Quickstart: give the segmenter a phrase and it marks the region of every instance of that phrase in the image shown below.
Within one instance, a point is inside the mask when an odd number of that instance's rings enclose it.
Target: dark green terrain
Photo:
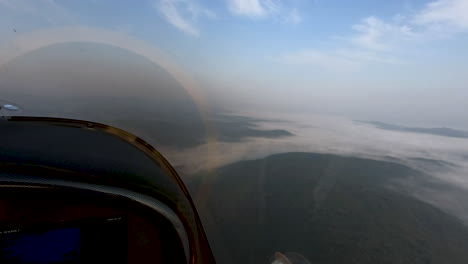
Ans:
[[[275,251],[293,251],[301,253],[313,263],[468,263],[468,230],[457,218],[447,214],[435,207],[389,187],[396,181],[407,177],[420,178],[427,176],[419,172],[395,163],[332,155],[308,153],[286,153],[271,156],[264,159],[239,162],[216,170],[195,175],[188,184],[203,220],[218,263],[269,263]]]
[[[385,123],[376,121],[356,121],[360,123],[372,125],[377,128],[387,130],[393,131],[408,132],[414,133],[429,134],[448,137],[461,138],[468,138],[468,132],[445,127],[430,128],[414,127],[409,127],[390,124]]]

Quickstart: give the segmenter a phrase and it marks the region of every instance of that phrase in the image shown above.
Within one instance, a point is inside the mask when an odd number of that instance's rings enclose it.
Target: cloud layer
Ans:
[[[239,143],[213,142],[184,151],[166,149],[162,151],[172,164],[176,166],[183,176],[188,176],[195,171],[213,169],[228,164],[244,160],[262,158],[272,154],[291,152],[303,152],[326,153],[388,161],[402,164],[427,173],[428,178],[422,179],[406,179],[396,185],[399,191],[406,192],[420,199],[433,204],[450,213],[459,217],[468,224],[468,206],[466,202],[468,195],[468,170],[466,150],[468,149],[468,140],[464,139],[416,133],[409,133],[379,129],[372,126],[360,124],[349,119],[331,116],[307,114],[302,116],[294,114],[279,113],[266,114],[241,112],[240,114],[262,118],[266,116],[272,120],[284,120],[288,122],[264,121],[258,123],[260,129],[283,129],[291,132],[296,136],[277,139],[253,138]]]

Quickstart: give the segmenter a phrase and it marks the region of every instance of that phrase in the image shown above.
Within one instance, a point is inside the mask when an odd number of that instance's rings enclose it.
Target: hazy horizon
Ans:
[[[56,102],[62,98],[86,97],[90,98],[111,97],[127,98],[137,101],[141,100],[143,104],[150,104],[151,100],[158,101],[160,97],[166,100],[178,100],[193,101],[197,104],[203,103],[202,108],[208,112],[251,112],[282,115],[287,114],[303,116],[317,114],[345,117],[356,120],[379,121],[401,125],[429,127],[449,127],[459,129],[468,129],[468,124],[465,119],[458,119],[455,115],[449,119],[440,118],[447,114],[440,110],[438,114],[426,113],[414,113],[404,114],[402,109],[392,114],[384,105],[373,108],[372,112],[344,111],[340,104],[319,105],[307,107],[301,105],[297,105],[294,98],[284,97],[282,105],[270,100],[269,92],[255,98],[256,102],[235,98],[236,91],[226,91],[224,95],[212,94],[203,84],[206,80],[195,79],[198,96],[203,98],[204,102],[196,102],[190,92],[186,90],[183,95],[171,88],[177,85],[185,89],[176,77],[156,63],[130,50],[104,44],[77,41],[69,43],[55,44],[27,52],[8,61],[0,67],[0,74],[2,78],[0,85],[4,95],[2,99],[14,102],[16,97],[23,99],[33,94],[35,99],[57,97]],[[154,79],[155,72],[159,72],[160,79]],[[157,88],[166,85],[165,89]],[[220,86],[221,91],[227,88]],[[24,109],[28,112],[28,104]],[[458,114],[465,115],[464,111]],[[241,91],[236,95],[242,95]],[[29,102],[34,104],[34,100]]]
[[[126,77],[141,81],[149,76],[140,76],[143,68],[151,68],[149,61],[162,67],[186,86],[197,86],[189,91],[204,99],[211,108],[223,107],[233,111],[240,110],[336,115],[361,120],[372,120],[414,126],[438,127],[443,126],[468,129],[466,107],[468,77],[465,73],[468,66],[468,26],[465,15],[468,6],[464,0],[394,1],[385,4],[366,1],[353,2],[354,9],[334,1],[227,0],[216,3],[202,0],[153,0],[137,5],[122,2],[96,1],[92,3],[93,12],[81,13],[85,5],[81,2],[0,0],[0,22],[2,22],[0,46],[0,73],[8,70],[8,62],[42,49],[53,58],[54,50],[74,42],[113,45],[106,54],[107,66],[94,61],[87,71],[98,72],[100,66],[114,67],[114,73],[122,71],[133,74]],[[86,55],[77,51],[69,54],[75,65],[86,62]],[[59,66],[71,71],[73,66],[55,57],[54,63],[63,63]],[[136,56],[148,59],[137,62]],[[1,87],[10,91],[15,87]],[[96,78],[95,86],[102,82]],[[113,12],[105,12],[112,7]],[[111,60],[120,56],[121,60]]]

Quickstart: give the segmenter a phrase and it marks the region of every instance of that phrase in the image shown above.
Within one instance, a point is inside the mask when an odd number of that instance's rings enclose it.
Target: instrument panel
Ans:
[[[181,240],[172,223],[164,216],[152,210],[141,204],[121,196],[71,188],[57,188],[45,186],[24,186],[6,185],[1,187],[0,196],[0,263],[140,263],[186,263],[186,258]]]

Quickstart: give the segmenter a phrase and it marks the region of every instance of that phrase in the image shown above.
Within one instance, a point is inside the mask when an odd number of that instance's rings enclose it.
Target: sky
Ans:
[[[167,64],[176,65],[194,79],[212,104],[233,108],[262,109],[266,111],[336,114],[356,119],[370,119],[403,124],[468,128],[466,105],[468,88],[468,0],[413,0],[375,1],[367,0],[345,1],[305,0],[173,0],[121,1],[91,0],[87,1],[43,0],[0,0],[0,62],[11,58],[11,48],[27,51],[53,44],[49,39],[76,41],[97,41],[122,47],[146,56],[159,57],[163,53]],[[76,27],[88,30],[75,31]]]

